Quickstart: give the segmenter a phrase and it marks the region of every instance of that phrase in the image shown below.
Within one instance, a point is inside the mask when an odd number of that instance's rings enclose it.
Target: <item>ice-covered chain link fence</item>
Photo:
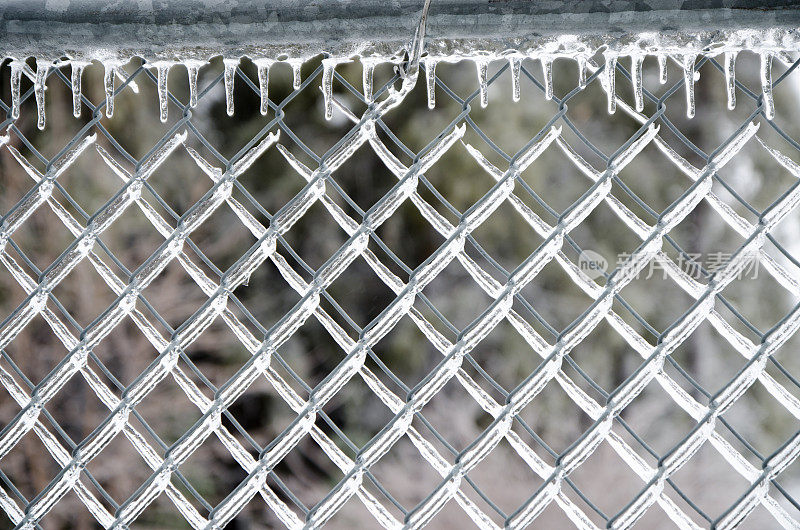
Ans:
[[[799,304],[755,343],[737,331],[715,307],[716,301],[735,312],[721,293],[754,257],[791,295],[800,296],[800,279],[762,249],[773,228],[796,208],[800,195],[797,182],[750,223],[711,190],[716,173],[753,139],[798,179],[800,167],[756,136],[764,122],[800,149],[776,124],[770,91],[798,66],[797,62],[772,83],[767,58],[761,78],[770,81],[761,95],[738,86],[754,103],[752,114],[696,168],[660,137],[662,128],[676,129],[665,113],[668,98],[685,89],[688,114],[693,113],[694,70],[709,62],[736,88],[731,58],[676,59],[687,74],[659,98],[641,87],[641,60],[630,71],[616,61],[582,64],[580,85],[559,99],[553,92],[552,65],[543,62],[542,78],[514,59],[490,77],[487,62],[478,62],[479,88],[463,100],[435,75],[433,60],[422,63],[430,95],[436,86],[463,109],[432,143],[415,153],[392,134],[383,117],[413,89],[417,76],[397,75],[373,94],[355,89],[327,59],[281,103],[263,97],[260,108],[275,115],[236,156],[226,161],[192,123],[191,105],[222,83],[230,114],[234,76],[261,97],[268,70],[259,66],[256,83],[233,61],[225,61],[224,71],[184,103],[166,89],[167,66],[107,69],[108,98],[97,106],[78,92],[75,107],[86,106],[93,117],[52,160],[40,155],[16,124],[23,101],[42,98],[46,83],[74,84],[59,65],[31,69],[18,62],[12,72],[12,86],[25,73],[36,85],[7,105],[1,142],[34,183],[32,189],[1,218],[0,262],[28,296],[0,325],[0,348],[6,348],[33,319],[40,315],[69,353],[38,385],[2,367],[0,381],[21,410],[0,433],[0,463],[29,431],[37,435],[61,470],[35,498],[25,498],[1,469],[0,505],[17,528],[37,527],[49,510],[72,491],[104,528],[128,528],[157,497],[164,493],[193,528],[224,528],[256,494],[287,528],[323,526],[354,495],[385,528],[423,527],[452,499],[479,527],[525,527],[553,503],[579,528],[595,528],[598,514],[608,527],[629,527],[656,503],[678,527],[697,528],[696,515],[719,527],[736,526],[760,503],[784,527],[799,527],[795,501],[775,479],[800,455],[800,431],[755,466],[720,433],[732,429],[721,416],[756,381],[796,418],[800,418],[800,400],[764,369],[800,325]],[[500,150],[470,117],[473,103],[487,104],[488,88],[510,70],[526,78],[559,106],[551,120],[511,157]],[[673,353],[702,322],[709,322],[743,358],[742,368],[722,387],[703,404],[691,393],[665,370]],[[184,110],[181,117],[144,158],[132,160],[101,120],[112,108],[113,96],[139,82],[156,84],[165,120],[168,104]],[[694,303],[651,344],[612,308],[624,288],[654,259]],[[639,455],[650,448],[630,430],[635,446],[612,427],[619,415],[653,379],[697,425],[652,465]],[[683,251],[669,233],[705,200],[744,241],[720,269],[692,279],[664,250],[665,245]],[[533,434],[519,413],[553,380],[593,423],[549,465],[512,426],[515,422]],[[641,365],[601,401],[592,397],[564,370],[566,365],[592,383],[569,354],[603,320],[612,326],[641,358]],[[706,442],[752,486],[714,519],[688,500],[681,506],[667,493],[670,487],[683,496],[672,478]],[[564,249],[582,250],[569,234],[605,203],[642,243],[600,283],[588,277]],[[552,261],[593,301],[568,327],[546,340],[516,309],[515,303],[536,315],[522,290]],[[422,291],[455,259],[493,303],[449,341],[414,303],[435,307]],[[285,120],[284,107],[303,90],[315,90],[319,81],[325,91],[325,117],[340,113],[355,124],[324,156],[308,153],[319,165],[310,169],[283,145],[288,141],[303,145]],[[496,184],[463,213],[451,206],[424,175],[465,137],[468,127],[507,165],[499,167],[469,143],[465,150]],[[505,203],[511,205],[544,242],[499,282],[467,249],[488,257],[472,233]],[[453,379],[494,419],[466,449],[445,456],[431,440],[443,439],[421,413],[424,406]],[[408,201],[445,241],[419,266],[401,279],[367,244],[382,245],[377,230]],[[604,514],[569,477],[604,441],[641,480],[641,490],[618,513]],[[583,195],[561,213],[548,207],[556,222],[547,223],[519,195],[547,203],[519,175],[548,149],[560,150],[589,181]],[[514,512],[504,513],[468,476],[505,439],[543,483]],[[611,156],[602,154],[575,126],[565,111],[585,83],[602,83],[611,109],[627,114],[641,125]],[[278,480],[278,492],[268,482],[276,465],[306,437],[310,437],[344,475],[315,506],[306,507]],[[287,381],[272,366],[282,362],[280,348],[310,318],[316,319],[341,348],[342,361],[313,389],[301,379]],[[337,428],[323,408],[354,376],[362,379],[393,416],[381,431],[360,447],[338,431],[338,441],[321,425]],[[411,511],[401,507],[370,470],[404,436],[442,480]],[[396,297],[368,326],[345,329],[336,317],[348,318],[326,289],[361,257]],[[470,354],[503,320],[511,325],[543,362],[514,389],[502,389]],[[143,192],[162,200],[147,180],[170,156],[183,149],[213,183],[207,193],[181,216],[166,219]],[[219,387],[179,365],[188,347],[216,320],[221,318],[252,358]],[[660,214],[620,182],[619,173],[648,146],[654,145],[692,184]],[[419,383],[409,388],[382,363],[372,348],[406,316],[443,356]],[[173,445],[154,446],[146,435],[149,426],[136,408],[158,383],[171,376],[202,415]],[[204,256],[190,236],[220,208],[229,208],[258,242],[215,280],[193,256]],[[233,292],[269,259],[301,300],[260,338],[252,332],[252,316]],[[359,218],[344,209],[334,174],[358,149],[372,149],[398,182]],[[213,434],[248,475],[216,506],[209,505],[181,473],[180,466]],[[255,442],[228,409],[259,378],[264,378],[296,414],[296,419],[264,448]],[[288,263],[296,255],[283,236],[318,202],[349,238],[321,267],[306,266],[309,282]],[[48,268],[33,275],[13,257],[26,255],[13,241],[14,234],[38,208],[50,208],[75,240]],[[173,262],[177,262],[207,297],[208,301],[168,335],[162,332],[164,322],[142,292]],[[306,185],[276,213],[270,215],[237,179],[268,149],[277,149]],[[68,439],[45,406],[72,377],[82,377],[108,410],[105,420],[77,444]],[[92,350],[128,316],[159,354],[128,386],[115,379]],[[92,477],[88,464],[122,434],[153,472],[121,505]],[[119,191],[95,213],[75,216],[75,203],[57,179],[83,155],[94,148],[120,184]],[[82,262],[88,262],[117,297],[91,324],[77,329],[54,293],[56,287]],[[141,266],[128,274],[100,238],[130,207],[139,209],[165,241]],[[601,172],[585,161],[563,133],[566,128],[606,161]],[[616,74],[631,81],[636,98],[632,107],[616,96]],[[611,191],[615,182],[651,217],[645,222]],[[422,190],[441,198],[459,221],[453,224],[423,197]],[[393,392],[366,363],[368,357],[406,393]],[[42,173],[9,141],[13,137],[47,168]],[[211,161],[186,143],[190,135],[219,160]],[[485,391],[477,376],[503,392],[504,402]],[[353,97],[368,106],[360,117],[345,101]],[[332,94],[333,79],[350,92],[345,99]],[[407,153],[414,162],[406,166],[391,149]],[[209,400],[192,375],[199,377],[214,395]],[[106,138],[116,153],[97,145],[98,134]],[[643,113],[645,100],[657,104],[650,116]],[[519,99],[519,77],[514,74],[513,99]],[[331,315],[321,301],[328,300],[341,315]],[[372,72],[365,68],[364,87],[372,87]],[[14,370],[14,361],[3,351],[3,360]],[[340,447],[343,443],[356,453],[355,459]],[[128,171],[117,157],[136,167]],[[475,492],[490,510],[474,501]]]

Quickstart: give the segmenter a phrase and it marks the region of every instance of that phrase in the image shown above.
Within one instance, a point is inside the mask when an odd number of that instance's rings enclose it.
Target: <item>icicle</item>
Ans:
[[[724,67],[726,80],[727,96],[728,101],[727,106],[729,110],[733,110],[736,106],[735,77],[735,65],[737,56],[737,52],[725,52]]]
[[[259,83],[260,101],[260,111],[261,115],[266,115],[268,111],[268,93],[269,71],[273,63],[273,61],[269,59],[260,59],[255,61]]]
[[[37,67],[34,85],[34,90],[37,107],[37,116],[38,114],[37,126],[39,130],[43,130],[45,127],[45,100],[46,78],[50,65],[50,63],[44,63],[44,61],[37,59]]]
[[[586,74],[587,58],[581,55],[576,58],[578,69],[578,80],[579,88],[584,89],[586,86]]]
[[[73,101],[73,114],[76,118],[80,117],[81,111],[82,77],[83,72],[88,63],[76,61],[72,61],[71,65],[72,69],[71,76],[71,82]]]
[[[167,121],[168,113],[168,91],[167,84],[169,71],[172,65],[168,63],[159,63],[155,64],[157,71],[157,89],[159,102],[160,116],[160,121],[163,123]]]
[[[234,82],[236,69],[240,60],[236,59],[223,59],[224,67],[224,79],[226,99],[226,108],[228,116],[233,116],[234,112]]]
[[[642,71],[643,57],[640,55],[633,55],[631,58],[632,80],[634,95],[635,108],[637,112],[641,112],[644,107],[642,79]]]
[[[20,104],[21,100],[20,95],[20,85],[22,70],[25,65],[24,61],[13,60],[10,65],[11,71],[11,78],[12,110],[12,119],[18,119],[20,114]]]
[[[295,90],[299,89],[302,82],[302,74],[301,70],[303,61],[299,59],[291,59],[287,61],[290,65],[292,69],[293,73],[293,87]]]
[[[374,58],[361,58],[362,66],[362,78],[363,94],[367,103],[373,103],[373,80],[376,61]]]
[[[478,78],[480,94],[480,103],[482,108],[485,108],[488,104],[488,86],[487,82],[488,72],[488,60],[482,59],[476,59],[475,61],[477,69]]]
[[[545,99],[550,101],[553,97],[553,84],[552,63],[553,61],[551,57],[542,57],[541,59],[543,75],[544,79],[545,91]]]
[[[428,109],[435,109],[435,74],[437,62],[438,61],[428,58],[425,61],[426,80],[428,101]]]
[[[119,64],[107,62],[108,63],[104,63],[104,82],[106,101],[106,115],[109,119],[113,116],[114,108],[114,84],[115,70]]]
[[[684,78],[686,93],[686,112],[688,118],[693,118],[695,114],[695,99],[694,92],[695,74],[694,70],[695,60],[695,55],[687,55],[683,57]]]
[[[768,120],[773,120],[775,112],[772,88],[772,73],[771,75],[773,53],[760,53],[761,64],[760,73],[762,88],[765,115]]]
[[[660,84],[665,84],[667,81],[667,57],[664,55],[657,55],[659,70],[659,76]]]
[[[521,70],[522,58],[517,56],[513,56],[509,58],[512,77],[512,100],[515,102],[519,102],[521,95],[520,76]]]
[[[196,107],[198,100],[198,80],[199,68],[203,63],[199,61],[191,61],[185,63],[188,75],[189,95],[189,104],[192,108]]]
[[[336,62],[329,59],[325,59],[322,61],[323,65],[322,86],[324,100],[325,114],[325,119],[328,120],[332,119],[333,115],[333,97],[332,93],[333,87],[333,75],[335,71]]]
[[[606,56],[605,61],[605,69],[604,74],[606,82],[606,86],[608,102],[608,113],[611,114],[615,113],[616,107],[615,82],[615,74],[617,61],[617,57],[613,56]]]

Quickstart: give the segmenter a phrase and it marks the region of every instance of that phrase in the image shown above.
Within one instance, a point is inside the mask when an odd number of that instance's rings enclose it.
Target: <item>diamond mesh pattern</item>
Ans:
[[[777,225],[795,212],[800,198],[799,181],[750,220],[711,187],[745,147],[762,149],[797,179],[800,166],[768,143],[761,132],[769,127],[800,148],[766,113],[762,97],[740,84],[752,112],[725,141],[706,154],[684,137],[665,111],[670,98],[681,100],[682,79],[659,96],[643,91],[652,112],[642,112],[615,96],[616,113],[632,118],[633,132],[611,155],[602,154],[576,126],[567,104],[581,96],[580,86],[559,96],[524,63],[521,76],[555,103],[553,117],[512,155],[507,155],[482,131],[475,118],[485,91],[476,90],[463,99],[438,78],[438,92],[461,109],[430,144],[415,152],[393,134],[390,118],[422,100],[409,97],[417,78],[396,76],[375,93],[374,103],[338,72],[329,71],[342,91],[330,102],[334,117],[353,122],[338,142],[320,157],[304,144],[289,121],[292,100],[326,82],[322,65],[282,101],[264,101],[273,115],[231,159],[223,157],[195,123],[189,102],[169,93],[169,104],[183,112],[143,158],[132,157],[115,139],[103,102],[81,101],[92,116],[52,159],[38,153],[4,102],[3,147],[31,179],[32,187],[2,216],[0,263],[26,296],[0,324],[0,349],[6,350],[34,319],[41,318],[67,352],[40,382],[30,381],[4,350],[0,382],[19,409],[0,433],[0,467],[27,434],[34,433],[60,470],[34,498],[26,498],[4,471],[0,506],[17,528],[37,527],[55,506],[73,494],[105,529],[134,526],[155,499],[165,496],[192,528],[223,528],[256,497],[287,528],[314,527],[327,523],[352,499],[358,499],[380,526],[419,528],[431,522],[445,505],[456,505],[480,528],[525,527],[554,506],[579,528],[628,527],[656,506],[678,527],[737,526],[759,505],[781,526],[799,527],[796,501],[778,481],[800,453],[800,430],[767,455],[731,442],[724,416],[753,385],[759,385],[797,421],[800,417],[796,380],[787,372],[790,389],[766,370],[800,325],[800,304],[752,341],[734,321],[742,316],[724,296],[754,259],[795,299],[800,295],[800,274],[765,250]],[[728,260],[697,278],[685,272],[674,256],[686,253],[670,235],[704,204],[742,239]],[[721,513],[707,514],[685,496],[674,480],[703,447],[709,447],[749,485]],[[604,207],[637,238],[637,243],[609,274],[592,280],[577,264],[574,232]],[[597,398],[583,388],[592,380],[571,355],[602,322],[614,329],[636,360],[636,368]],[[662,399],[691,418],[691,426],[667,451],[656,452],[624,421],[624,412],[654,381],[664,392]],[[740,358],[732,375],[719,388],[704,390],[672,357],[704,323],[711,326]],[[616,510],[607,514],[570,477],[604,445],[637,477],[641,488]],[[587,419],[581,434],[563,449],[542,457],[543,442],[521,413],[554,384]],[[625,290],[653,262],[692,302],[660,333],[624,301]],[[524,501],[505,512],[469,477],[501,444],[509,446],[540,481],[528,484]],[[448,385],[457,384],[489,418],[479,435],[457,450],[425,419],[425,407]],[[545,268],[557,266],[590,301],[568,326],[543,336],[530,289]],[[305,506],[274,472],[292,451],[310,439],[342,473],[313,505]],[[425,291],[453,262],[461,265],[475,288],[491,301],[449,337],[440,324],[447,321]],[[372,470],[405,439],[439,479],[410,507],[397,502]],[[474,236],[486,221],[509,205],[541,242],[509,272],[493,260]],[[291,410],[294,419],[263,447],[250,437],[229,409],[259,381],[265,381]],[[409,386],[381,361],[377,345],[403,320],[409,320],[439,354],[419,381]],[[185,477],[181,467],[213,436],[245,473],[237,486],[212,505]],[[501,324],[514,330],[541,362],[511,388],[502,387],[474,353]],[[358,444],[339,431],[328,407],[347,384],[360,379],[388,413],[383,428]],[[653,149],[689,183],[664,209],[652,209],[619,176],[647,149]],[[171,377],[198,412],[197,420],[172,443],[162,442],[137,409],[161,382]],[[352,321],[328,291],[362,261],[392,293],[389,302],[363,326]],[[131,322],[156,350],[151,362],[128,383],[110,376],[95,349],[123,322]],[[149,477],[119,503],[93,476],[92,461],[115,441],[125,438],[149,469]],[[333,368],[313,384],[297,376],[281,355],[298,329],[316,320],[337,346]],[[406,267],[378,235],[401,208],[413,208],[442,239],[417,267]],[[73,378],[82,378],[106,409],[105,419],[73,443],[47,405]],[[561,153],[585,180],[582,194],[559,212],[522,177],[545,153]],[[250,356],[215,385],[186,357],[193,344],[215,323],[224,325]],[[173,329],[149,301],[148,287],[176,263],[203,293],[205,301]],[[188,155],[207,178],[208,190],[181,214],[169,208],[149,179],[179,154]],[[298,297],[275,323],[260,323],[238,298],[253,274],[269,262]],[[88,265],[114,295],[103,311],[87,325],[78,325],[59,300],[58,288],[79,265]],[[268,152],[278,152],[303,187],[270,214],[241,179]],[[163,241],[136,269],[127,270],[103,241],[126,212],[137,208]],[[48,208],[71,235],[69,246],[40,271],[13,239],[35,213]],[[204,257],[195,234],[219,212],[232,213],[254,242],[222,271]],[[425,175],[456,154],[492,179],[487,191],[460,212]],[[339,176],[353,154],[366,151],[376,155],[396,181],[364,210],[344,192]],[[293,248],[288,235],[312,209],[321,207],[346,236],[321,264],[308,264]],[[65,174],[94,151],[118,190],[92,214],[86,214],[61,184]],[[240,66],[227,66],[199,92],[201,102],[230,76],[258,96],[258,86]],[[137,83],[155,86],[163,72],[140,67],[131,72],[121,69],[117,93],[124,95]],[[692,164],[664,139],[667,132],[684,142],[704,163]],[[71,82],[61,65],[47,70],[47,85]],[[587,63],[587,85],[601,86],[604,67]],[[520,65],[511,61],[488,79],[489,89]],[[600,170],[579,153],[588,146],[604,164]],[[701,59],[694,67],[724,70],[715,59]],[[289,145],[301,146],[315,167],[308,167]],[[624,65],[612,63],[620,80],[632,79]],[[539,201],[552,220],[536,212],[530,200]],[[776,89],[797,66],[796,62],[773,85]],[[482,147],[464,140],[468,133],[483,141]],[[23,105],[33,98],[33,88],[21,96]]]

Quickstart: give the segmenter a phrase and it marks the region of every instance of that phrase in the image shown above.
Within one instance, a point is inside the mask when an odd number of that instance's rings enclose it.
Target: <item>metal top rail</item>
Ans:
[[[140,58],[166,61],[204,60],[220,55],[227,57],[306,58],[323,52],[333,56],[392,56],[401,53],[411,38],[422,3],[418,0],[375,2],[371,0],[312,2],[289,0],[222,2],[194,2],[171,0],[144,7],[132,2],[112,4],[99,0],[63,0],[56,2],[12,0],[0,7],[0,52],[5,57],[24,58],[30,56],[95,60]],[[800,9],[794,1],[759,2],[746,0],[717,2],[680,2],[663,0],[592,2],[561,1],[548,2],[473,0],[439,0],[432,4],[428,32],[430,53],[461,56],[467,53],[537,52],[571,54],[604,47],[624,52],[636,47],[648,54],[654,47],[699,50],[724,47],[780,46],[782,50],[799,48]]]

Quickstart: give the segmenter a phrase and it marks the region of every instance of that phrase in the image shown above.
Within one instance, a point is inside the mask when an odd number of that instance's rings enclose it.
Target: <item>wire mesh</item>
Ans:
[[[25,292],[0,325],[0,383],[16,406],[0,432],[0,505],[14,528],[48,527],[46,514],[75,497],[105,529],[144,524],[150,507],[166,499],[193,528],[221,528],[242,520],[252,502],[274,522],[291,528],[324,526],[357,501],[368,513],[360,524],[416,528],[434,523],[442,510],[456,508],[479,527],[525,527],[558,513],[579,528],[625,527],[658,511],[678,527],[737,526],[759,507],[769,524],[798,527],[798,473],[792,466],[800,450],[798,381],[777,354],[789,348],[798,324],[800,285],[796,258],[774,233],[780,222],[796,223],[800,167],[769,142],[800,151],[800,145],[769,114],[763,95],[737,80],[741,118],[720,143],[704,150],[689,139],[692,121],[682,120],[686,77],[656,92],[644,89],[642,112],[618,93],[638,75],[616,61],[615,120],[626,139],[611,149],[570,111],[590,89],[610,91],[603,74],[609,64],[586,63],[586,84],[554,89],[527,61],[518,65],[528,94],[519,105],[551,105],[553,112],[543,125],[509,132],[519,141],[510,155],[483,129],[496,118],[484,105],[495,86],[507,82],[514,64],[493,65],[486,84],[462,96],[423,62],[446,118],[432,141],[418,148],[405,144],[394,116],[426,104],[425,88],[395,72],[371,97],[338,71],[329,70],[338,92],[329,104],[341,137],[320,152],[304,140],[306,115],[292,122],[292,103],[327,82],[322,63],[282,98],[271,93],[263,121],[228,158],[213,140],[214,119],[195,111],[185,95],[168,92],[171,119],[140,157],[114,138],[125,124],[104,115],[109,99],[82,96],[85,120],[62,137],[21,125],[36,93],[32,86],[21,95],[21,118],[3,101],[6,161],[31,179],[29,189],[3,212],[0,251],[4,274]],[[752,204],[725,179],[723,169],[741,162],[740,151],[757,147],[793,179],[769,204]],[[756,388],[790,415],[783,425],[789,434],[765,453],[756,448],[729,418],[731,410]],[[754,320],[728,292],[756,262],[793,302],[769,326]],[[740,481],[713,511],[694,501],[678,477],[696,465],[701,451],[711,451]],[[593,276],[582,265],[581,227],[609,221],[621,222],[634,242],[613,266]],[[166,379],[173,379],[197,413],[175,439],[165,439],[141,412],[149,395]],[[735,245],[715,267],[696,263],[695,251],[676,235],[704,207],[735,236]],[[486,418],[476,436],[461,440],[430,421],[426,406],[455,385]],[[41,268],[14,239],[36,212],[48,208],[69,233],[69,244]],[[251,436],[233,406],[249,396],[263,382],[290,410],[288,421],[264,440]],[[665,322],[637,310],[625,290],[655,263],[669,283],[664,297],[685,296],[689,302]],[[80,378],[104,407],[103,419],[76,437],[48,404]],[[133,325],[152,347],[152,357],[125,380],[96,352],[115,330]],[[208,378],[190,348],[212,326],[223,326],[246,354],[222,377]],[[720,384],[705,384],[683,350],[703,326],[714,330],[733,354]],[[35,319],[65,352],[38,380],[29,378],[11,349]],[[301,498],[281,470],[298,450],[311,446],[337,469],[310,502]],[[217,492],[186,473],[187,463],[213,437],[242,474],[233,488]],[[138,454],[148,472],[122,496],[107,491],[117,477],[98,478],[93,462],[120,439]],[[89,213],[61,181],[91,152],[117,189]],[[183,154],[201,170],[207,189],[183,208],[175,208],[153,177]],[[203,294],[191,313],[176,319],[162,315],[151,290],[176,264]],[[134,209],[162,239],[134,268],[115,256],[114,228]],[[622,340],[627,371],[600,384],[574,355],[588,342],[594,356],[603,358],[602,344],[591,337],[601,324]],[[383,412],[374,431],[356,436],[342,428],[337,396],[357,380]],[[196,236],[225,210],[249,233],[247,250],[226,261],[213,258]],[[582,180],[580,195],[551,207],[556,188],[533,189],[529,175],[545,155],[557,153]],[[380,353],[382,340],[402,323],[425,341],[423,372],[411,378]],[[58,471],[27,497],[18,487],[26,474],[3,469],[31,432],[41,441],[41,453],[22,458],[52,459]],[[588,492],[579,472],[599,453],[634,475],[637,486],[608,507],[611,484]],[[552,269],[558,269],[586,300],[579,313],[552,325],[541,305]],[[399,239],[433,231],[436,243],[410,265],[391,248],[382,226],[405,214],[425,222]],[[655,401],[688,417],[643,415],[674,432],[669,445],[656,447],[627,414],[656,385],[662,390]],[[292,337],[315,320],[325,336],[327,364],[311,378],[292,361]],[[346,165],[365,153],[379,161],[394,181],[361,206],[346,179],[361,168]],[[656,178],[681,187],[658,207],[622,173],[643,156],[658,156]],[[562,447],[551,447],[541,436],[542,426],[566,420],[536,397],[558,387],[581,428]],[[519,218],[509,236],[533,246],[515,261],[479,235],[481,227],[509,207]],[[516,501],[507,502],[475,478],[483,462],[500,482],[516,473],[491,461],[502,445],[532,477],[515,484]],[[99,314],[79,323],[58,285],[75,282],[78,292],[94,280],[112,292]],[[297,294],[267,323],[248,309],[250,297],[271,297],[275,284],[247,284],[267,264],[274,269],[273,279]],[[288,199],[270,207],[271,175],[244,179],[267,153],[279,154],[296,185]],[[401,499],[377,468],[394,451],[406,460],[424,461],[433,482],[407,477]],[[243,64],[204,77],[197,99],[219,101],[227,76],[235,75],[238,89],[259,98],[259,82]],[[496,361],[510,354],[502,346],[489,355],[480,348],[497,329],[514,336],[535,368],[510,375]],[[317,254],[289,233],[309,215],[341,232],[330,253]],[[354,311],[340,294],[358,289],[357,267],[367,270],[390,292],[373,306]],[[132,87],[158,87],[158,72],[141,65],[119,70],[118,97],[136,99]],[[462,172],[467,164],[485,179],[483,189],[459,196],[460,175],[438,188],[432,172]],[[440,309],[442,295],[456,305],[475,305],[471,315],[452,322]],[[46,69],[47,88],[72,86],[65,64]],[[716,58],[701,58],[693,69],[724,77],[725,67]],[[800,63],[795,60],[771,85],[777,92]],[[453,281],[448,270],[456,262],[470,286]],[[64,146],[49,156],[35,146],[58,141]],[[448,71],[455,79],[474,66],[459,62]],[[88,264],[93,276],[70,274]],[[167,414],[163,401],[147,410]],[[428,288],[439,279],[447,280],[439,291]]]

